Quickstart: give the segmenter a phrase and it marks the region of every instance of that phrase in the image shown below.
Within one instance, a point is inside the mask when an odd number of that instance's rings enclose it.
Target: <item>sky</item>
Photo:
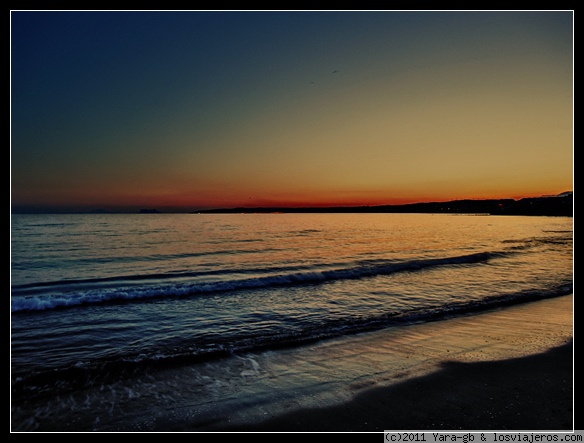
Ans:
[[[178,212],[221,207],[378,205],[461,199],[517,198],[556,194],[573,189],[573,11],[427,12],[388,11],[11,11],[11,211],[134,211],[144,207]]]

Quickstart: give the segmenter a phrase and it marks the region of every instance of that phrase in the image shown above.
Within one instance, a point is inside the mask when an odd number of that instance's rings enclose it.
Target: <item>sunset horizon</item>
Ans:
[[[10,322],[11,432],[199,433],[226,432],[385,432],[430,442],[462,430],[480,430],[481,439],[507,431],[551,433],[560,440],[574,428],[574,260],[574,11],[205,11],[58,11],[10,10]]]
[[[571,11],[534,12],[292,11],[288,12],[152,11],[11,11],[11,206],[17,210],[70,211],[101,209],[127,212],[143,207],[175,211],[244,206],[350,206],[396,204],[463,199],[518,198],[557,194],[573,189],[573,15]]]
[[[190,213],[200,211],[243,208],[248,209],[260,208],[267,209],[278,209],[285,208],[296,209],[359,208],[389,206],[411,205],[429,203],[441,203],[466,200],[477,201],[500,200],[511,200],[518,201],[522,199],[530,199],[546,197],[556,197],[574,193],[571,189],[558,192],[518,195],[494,195],[479,197],[471,196],[424,198],[398,198],[361,201],[333,200],[312,201],[265,199],[250,198],[239,200],[227,201],[223,204],[196,204],[170,205],[160,201],[145,199],[125,204],[97,203],[93,204],[81,203],[66,205],[44,205],[40,204],[18,205],[12,205],[12,213],[29,214],[90,213],[102,212],[115,213],[134,213],[144,210],[153,210],[166,213]]]

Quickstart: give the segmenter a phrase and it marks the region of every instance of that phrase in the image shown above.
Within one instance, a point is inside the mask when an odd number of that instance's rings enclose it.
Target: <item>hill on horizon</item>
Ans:
[[[500,215],[538,215],[573,216],[573,191],[566,191],[557,195],[523,198],[518,200],[512,199],[465,199],[440,202],[426,202],[397,205],[353,206],[309,207],[244,207],[211,209],[198,211],[194,213],[273,213],[277,212],[288,213],[446,213]]]

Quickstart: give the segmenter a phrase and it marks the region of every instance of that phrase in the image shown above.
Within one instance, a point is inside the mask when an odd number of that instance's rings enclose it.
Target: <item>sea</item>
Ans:
[[[573,293],[573,221],[572,217],[492,216],[481,214],[192,214],[69,214],[47,215],[17,214],[11,215],[10,338],[11,366],[11,430],[18,432],[61,431],[146,431],[165,427],[181,429],[181,423],[198,423],[277,409],[296,404],[299,397],[333,400],[335,387],[353,376],[347,372],[337,381],[296,364],[305,346],[342,340],[377,331],[465,316]]]

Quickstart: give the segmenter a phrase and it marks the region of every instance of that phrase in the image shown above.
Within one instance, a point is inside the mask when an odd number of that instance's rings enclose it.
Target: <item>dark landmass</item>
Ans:
[[[524,198],[519,200],[509,199],[465,200],[456,200],[444,202],[430,202],[399,205],[363,206],[349,207],[326,207],[322,208],[308,207],[262,207],[250,208],[244,207],[215,209],[196,211],[198,213],[217,214],[240,213],[438,213],[461,214],[504,215],[573,216],[573,192],[566,192],[555,196]]]
[[[245,207],[191,210],[176,208],[167,208],[166,213],[194,213],[219,214],[242,213],[438,213],[496,215],[573,216],[573,192],[569,191],[553,196],[546,196],[518,199],[495,199],[477,200],[469,199],[440,202],[427,202],[398,205],[355,206],[317,207]],[[132,209],[120,210],[99,208],[95,209],[84,209],[64,207],[29,206],[11,205],[11,214],[103,214],[124,213],[157,214],[163,212],[157,209]]]

